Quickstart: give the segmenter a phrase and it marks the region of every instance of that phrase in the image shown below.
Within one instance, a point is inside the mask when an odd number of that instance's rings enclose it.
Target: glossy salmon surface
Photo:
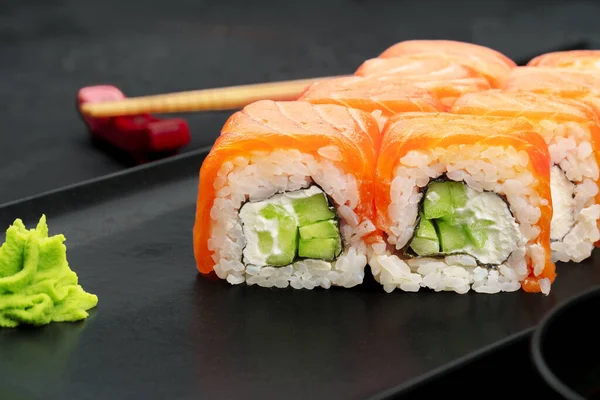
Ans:
[[[406,55],[434,55],[440,58],[445,58],[455,63],[459,63],[470,67],[477,71],[485,77],[493,88],[497,88],[501,86],[505,77],[512,69],[516,67],[516,63],[505,55],[498,51],[490,48],[472,43],[448,40],[410,40],[401,42],[389,47],[380,54],[377,58],[388,58]]]
[[[406,113],[391,117],[383,132],[380,154],[378,159],[376,176],[377,182],[375,198],[377,226],[380,232],[385,232],[391,223],[387,211],[392,201],[390,191],[396,168],[399,164],[399,160],[413,150],[427,150],[435,148],[445,149],[451,146],[471,146],[478,145],[486,147],[497,146],[514,148],[516,152],[525,151],[529,160],[525,167],[536,179],[533,189],[542,199],[546,200],[545,205],[540,205],[541,216],[536,225],[541,230],[534,242],[544,248],[545,258],[544,269],[540,275],[535,276],[529,259],[530,276],[522,282],[522,288],[528,292],[540,292],[539,279],[546,278],[553,282],[556,276],[555,266],[551,259],[550,238],[550,226],[552,215],[552,203],[550,189],[550,157],[545,141],[539,134],[534,132],[533,126],[524,118],[483,117],[470,115],[460,115],[445,113]]]
[[[360,77],[346,77],[337,79],[326,80],[312,84],[298,99],[315,104],[336,104],[357,109],[368,112],[381,111],[384,117],[389,117],[397,113],[413,111],[432,112],[444,111],[444,107],[441,103],[431,92],[413,85]]]
[[[203,273],[211,272],[214,265],[211,252],[208,247],[208,241],[211,236],[211,210],[216,197],[215,180],[219,171],[226,162],[232,163],[238,156],[247,157],[254,152],[266,152],[289,149],[319,157],[319,149],[326,146],[336,146],[342,158],[334,163],[354,176],[358,184],[359,202],[354,211],[359,218],[374,219],[374,206],[373,201],[376,154],[380,139],[380,131],[376,120],[369,113],[337,105],[315,105],[302,101],[278,102],[263,100],[251,104],[231,116],[225,124],[220,135],[202,164],[200,171],[196,213],[193,231],[194,253],[198,270]]]

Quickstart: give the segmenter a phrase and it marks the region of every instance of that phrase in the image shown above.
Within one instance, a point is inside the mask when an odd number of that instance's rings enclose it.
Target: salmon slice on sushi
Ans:
[[[600,71],[600,50],[572,50],[566,51],[553,52],[540,55],[530,60],[527,66],[544,67],[566,68],[586,71],[584,70]]]
[[[368,76],[386,74],[393,74],[407,77],[410,76],[428,76],[434,79],[452,79],[468,77],[483,77],[478,71],[470,66],[461,59],[457,60],[448,59],[441,54],[429,54],[406,55],[390,58],[374,58],[364,61],[354,73],[358,76]]]
[[[546,141],[552,161],[550,182],[553,207],[550,238],[554,261],[572,261],[579,262],[591,256],[595,241],[600,240],[599,224],[600,214],[599,176],[600,138],[600,128],[597,116],[591,108],[582,103],[564,98],[528,92],[509,92],[495,90],[486,92],[468,94],[458,99],[451,110],[452,113],[507,117],[509,118],[524,117],[530,122]]]
[[[441,113],[404,113],[391,118],[384,131],[377,165],[375,201],[378,238],[370,247],[369,264],[375,278],[388,293],[395,290],[416,291],[425,288],[441,291],[492,293],[518,291],[549,293],[556,275],[550,248],[550,227],[552,212],[552,201],[550,191],[550,155],[543,139],[526,120]]]
[[[351,287],[362,283],[366,264],[367,244],[375,232],[373,194],[376,151],[380,137],[377,121],[368,113],[337,105],[314,105],[302,101],[276,102],[264,100],[251,104],[230,117],[201,167],[195,224],[193,231],[195,256],[198,270],[205,274],[214,271],[218,277],[232,283],[282,288],[309,289],[334,286]]]
[[[411,85],[360,77],[344,77],[344,78],[325,80],[313,84],[297,99],[315,104],[337,104],[371,113],[378,119],[381,128],[390,116],[403,112],[439,112],[444,110],[442,103],[430,91]]]
[[[392,45],[381,53],[377,58],[390,58],[409,55],[414,56],[429,57],[434,56],[441,59],[443,58],[450,62],[471,67],[486,78],[493,88],[500,87],[504,79],[512,69],[516,67],[516,63],[505,55],[493,49],[483,46],[465,42],[446,40],[408,40]]]
[[[596,113],[600,113],[600,72],[592,71],[584,71],[564,68],[546,67],[536,67],[528,66],[515,68],[507,77],[502,89],[506,91],[527,91],[536,93],[554,95],[586,103],[593,108]]]
[[[445,107],[450,107],[459,96],[466,93],[491,89],[489,82],[480,74],[472,68],[455,63],[450,63],[435,57],[417,60],[410,57],[398,57],[388,59],[378,58],[367,60],[356,70],[355,75],[388,82],[394,82],[402,84],[410,84],[429,91],[440,100]]]

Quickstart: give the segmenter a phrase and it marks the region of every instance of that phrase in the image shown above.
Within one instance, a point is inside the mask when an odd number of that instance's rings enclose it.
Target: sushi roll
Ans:
[[[358,76],[366,76],[386,74],[393,74],[406,77],[413,76],[428,76],[435,80],[446,79],[454,79],[468,77],[478,77],[482,76],[477,70],[471,67],[460,57],[455,60],[449,59],[439,54],[431,54],[408,55],[402,55],[391,58],[374,58],[364,61],[354,73]]]
[[[279,102],[265,100],[253,103],[231,116],[223,127],[222,132],[201,166],[195,223],[193,228],[194,252],[198,270],[204,274],[215,272],[218,277],[231,283],[283,288],[308,289],[334,286],[351,287],[362,283],[366,264],[367,244],[375,232],[373,194],[376,151],[381,135],[376,120],[368,113],[336,105],[315,105],[301,101]]]
[[[394,82],[413,85],[429,91],[435,95],[445,107],[451,106],[457,97],[465,93],[491,89],[489,82],[480,74],[472,68],[445,60],[436,56],[422,59],[409,56],[392,58],[378,58],[366,60],[356,71],[355,75],[379,80],[387,82]]]
[[[391,46],[381,53],[377,58],[390,58],[409,55],[422,57],[433,56],[457,64],[467,66],[472,68],[485,77],[493,88],[497,88],[501,86],[504,79],[512,69],[516,67],[516,63],[503,54],[493,49],[483,46],[465,42],[446,40],[407,40]]]
[[[450,111],[454,113],[507,117],[524,117],[530,122],[546,141],[552,161],[550,182],[553,207],[550,238],[554,261],[572,261],[579,262],[591,256],[595,241],[600,240],[599,224],[600,214],[599,178],[600,146],[600,128],[597,116],[591,108],[579,102],[558,97],[526,92],[507,92],[495,90],[486,92],[468,94],[458,99]]]
[[[526,91],[543,94],[554,95],[578,101],[585,103],[593,108],[596,113],[600,113],[600,72],[590,71],[582,71],[573,69],[546,67],[519,67],[513,70],[507,77],[502,88],[504,91]]]
[[[600,50],[573,50],[569,51],[562,51],[543,54],[530,60],[527,66],[544,67],[549,67],[566,68],[586,71],[584,70],[600,71]]]
[[[370,246],[369,264],[374,277],[388,293],[397,289],[414,292],[424,288],[442,291],[491,293],[517,291],[548,293],[556,276],[550,248],[550,225],[552,213],[552,201],[550,193],[550,155],[543,139],[526,120],[439,113],[406,113],[391,117],[384,131],[377,164],[375,201],[376,207],[376,225],[381,236]]]
[[[412,85],[408,85],[368,78],[358,77],[344,77],[344,78],[325,80],[313,84],[297,99],[315,104],[337,104],[371,113],[379,120],[380,128],[384,125],[388,118],[395,114],[403,112],[436,112],[443,111],[444,107],[439,100],[430,92]]]

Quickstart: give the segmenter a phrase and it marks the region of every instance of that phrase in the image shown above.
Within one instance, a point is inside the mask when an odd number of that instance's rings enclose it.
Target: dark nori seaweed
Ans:
[[[244,205],[250,202],[254,202],[265,201],[273,198],[274,196],[304,190],[308,190],[314,186],[321,190],[325,197],[329,208],[335,213],[334,221],[340,235],[341,247],[340,251],[332,260],[322,260],[329,262],[335,262],[343,252],[344,249],[347,245],[342,234],[340,224],[340,218],[339,216],[333,200],[325,191],[322,187],[313,181],[311,183],[307,186],[294,191],[278,191],[272,195],[260,200],[250,201],[249,198],[242,203],[238,211],[238,218],[243,230],[244,224],[240,217],[239,219],[239,214]],[[242,249],[242,256],[241,261],[244,266],[249,266],[244,259],[243,253],[246,247],[246,244]],[[292,262],[293,263],[308,259],[308,258],[296,256]],[[285,266],[263,265],[277,268],[282,268]]]
[[[415,233],[416,229],[419,225],[421,219],[420,215],[422,211],[426,193],[432,183],[439,182],[461,182],[466,186],[470,186],[464,181],[455,181],[448,178],[446,173],[445,173],[435,178],[433,178],[423,187],[419,188],[419,192],[424,194],[418,204],[419,213],[413,229],[413,235],[406,245],[402,249],[398,250],[405,256],[412,258],[428,258],[441,259],[451,255],[467,255],[475,258],[478,266],[490,269],[495,269],[506,262],[512,253],[512,252],[500,264],[489,264],[481,263],[476,257],[469,254],[461,252],[447,253],[440,253],[436,255],[422,256],[417,255],[410,247],[415,237]],[[513,219],[516,219],[508,201],[505,195],[491,191],[485,190],[482,192],[489,192],[494,194],[500,198],[506,205]]]

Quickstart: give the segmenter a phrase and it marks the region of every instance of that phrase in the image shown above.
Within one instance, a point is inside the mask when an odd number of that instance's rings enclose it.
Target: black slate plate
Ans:
[[[591,259],[578,265],[559,265],[559,277],[549,297],[519,292],[493,295],[422,292],[387,294],[369,278],[365,285],[352,289],[301,291],[235,286],[196,273],[191,242],[199,167],[206,152],[199,151],[5,205],[0,207],[0,225],[4,229],[18,216],[30,227],[45,212],[52,233],[64,233],[67,238],[68,258],[85,289],[99,296],[99,304],[85,323],[55,324],[37,329],[22,328],[0,330],[0,387],[4,398],[43,399],[122,399],[275,398],[354,399],[399,395],[441,373],[475,359],[496,346],[527,335],[549,309],[600,282],[598,251]]]

